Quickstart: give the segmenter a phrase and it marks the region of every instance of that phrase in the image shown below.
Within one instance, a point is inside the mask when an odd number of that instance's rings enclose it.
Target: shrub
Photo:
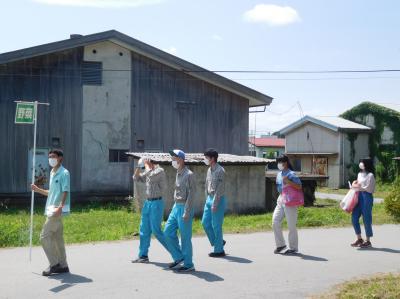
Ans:
[[[385,199],[384,201],[385,207],[386,212],[391,215],[397,220],[400,220],[400,177],[398,177],[393,184],[390,191],[388,195]]]

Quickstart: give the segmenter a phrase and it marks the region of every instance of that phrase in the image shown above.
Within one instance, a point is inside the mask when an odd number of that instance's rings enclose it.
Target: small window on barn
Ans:
[[[109,149],[109,162],[113,163],[128,162],[128,157],[125,153],[129,151],[130,150],[124,149],[125,150],[117,149]]]
[[[296,171],[300,172],[301,170],[301,159],[299,158],[295,158],[291,160],[294,172],[295,171]]]
[[[102,62],[94,62],[84,61],[82,67],[82,75],[81,73],[82,79],[82,84],[87,85],[102,85]]]

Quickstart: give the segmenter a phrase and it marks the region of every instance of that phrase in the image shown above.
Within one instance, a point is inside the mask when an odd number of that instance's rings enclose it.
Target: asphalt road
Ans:
[[[193,239],[195,272],[182,274],[163,269],[170,260],[169,256],[156,240],[152,241],[149,264],[133,264],[129,261],[137,254],[138,240],[66,246],[71,273],[46,278],[41,276],[41,271],[48,265],[45,256],[40,246],[33,249],[33,262],[28,262],[28,248],[0,249],[0,298],[166,298],[302,298],[325,290],[336,284],[355,277],[382,272],[400,271],[400,225],[374,226],[375,236],[372,241],[375,247],[371,249],[356,249],[348,246],[354,239],[352,228],[326,229],[307,229],[299,231],[300,249],[301,253],[296,256],[273,255],[274,241],[272,232],[246,234],[226,235],[226,250],[229,255],[225,258],[214,259],[207,257],[210,248],[206,237],[197,237]]]

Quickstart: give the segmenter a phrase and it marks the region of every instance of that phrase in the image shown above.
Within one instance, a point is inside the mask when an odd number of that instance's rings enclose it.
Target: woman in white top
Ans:
[[[352,222],[355,232],[357,236],[357,240],[350,246],[356,247],[367,248],[372,246],[370,239],[373,235],[372,226],[372,218],[373,198],[373,194],[375,190],[375,185],[374,168],[372,160],[369,158],[361,159],[359,163],[360,172],[358,174],[357,180],[353,182],[352,187],[359,190],[358,202],[354,209],[352,213]],[[359,219],[362,214],[365,229],[366,239],[365,241],[362,239],[360,226]]]

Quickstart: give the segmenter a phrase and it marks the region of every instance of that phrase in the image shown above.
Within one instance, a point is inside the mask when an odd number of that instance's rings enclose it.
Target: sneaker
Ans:
[[[177,269],[175,270],[178,272],[183,272],[181,273],[185,272],[188,272],[195,271],[195,270],[194,266],[190,267],[182,266]]]
[[[372,245],[370,241],[366,241],[364,242],[358,247],[363,248],[368,248],[372,247]]]
[[[57,264],[53,266],[49,266],[46,270],[45,269],[42,273],[43,276],[49,276],[58,272],[56,272],[57,268],[61,265]]]
[[[298,253],[297,252],[297,250],[291,249],[289,249],[285,251],[284,254],[285,255],[289,255]]]
[[[362,238],[361,239],[357,239],[354,243],[351,244],[352,247],[360,247],[364,242]]]
[[[57,266],[55,269],[54,273],[60,274],[63,273],[69,273],[70,271],[69,272],[69,267],[67,266],[65,267]]]
[[[149,261],[149,260],[148,256],[142,256],[136,259],[131,261],[133,263],[148,263]]]
[[[182,265],[180,264],[184,261],[183,260],[182,258],[181,260],[175,261],[169,264],[168,267],[170,269],[175,269],[177,266]]]
[[[223,252],[215,253],[216,252],[209,253],[209,257],[222,257],[226,256],[225,251],[221,251]]]
[[[282,249],[283,251],[286,247],[286,245],[280,247],[278,247],[274,250],[274,254],[278,254],[282,252]]]

